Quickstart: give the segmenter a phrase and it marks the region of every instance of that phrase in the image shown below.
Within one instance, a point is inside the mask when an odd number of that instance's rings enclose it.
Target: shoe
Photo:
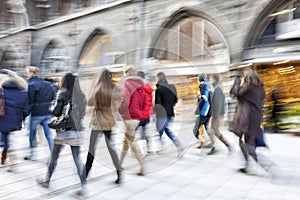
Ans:
[[[32,160],[32,157],[30,156],[26,156],[25,155],[24,160]]]
[[[206,145],[202,146],[205,148],[213,148],[212,144],[208,144]]]
[[[44,179],[39,179],[37,178],[36,180],[37,184],[44,188],[49,188],[49,183],[45,182]]]
[[[144,176],[144,173],[143,172],[139,172],[135,174],[138,176]]]
[[[245,168],[241,168],[237,171],[245,174],[249,173],[247,172],[249,171]]]
[[[199,146],[197,146],[198,149],[202,149],[204,147],[204,143],[202,142],[201,141]]]
[[[122,170],[117,170],[117,179],[115,181],[116,184],[121,184],[122,180]]]
[[[83,189],[81,189],[77,191],[75,193],[76,196],[85,196],[86,195],[86,191]]]
[[[216,147],[212,147],[212,149],[206,154],[208,155],[212,155],[216,153],[217,152],[215,148]]]

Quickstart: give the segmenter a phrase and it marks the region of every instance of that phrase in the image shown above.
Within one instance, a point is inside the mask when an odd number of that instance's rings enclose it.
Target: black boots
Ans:
[[[115,171],[117,172],[117,178],[115,182],[117,184],[121,184],[122,180],[122,171],[120,170]]]

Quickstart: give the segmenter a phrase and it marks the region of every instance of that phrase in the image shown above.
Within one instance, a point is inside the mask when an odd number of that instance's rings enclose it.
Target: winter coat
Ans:
[[[141,114],[141,118],[144,119],[150,119],[150,115],[152,111],[153,107],[153,99],[152,94],[153,90],[150,84],[146,84],[145,83],[144,88],[146,95],[146,104]]]
[[[214,119],[219,119],[220,117],[220,115],[224,115],[225,113],[225,96],[219,84],[217,85],[216,85],[212,94],[211,110],[211,114]]]
[[[261,88],[251,85],[245,85],[240,86],[236,83],[231,90],[232,94],[237,97],[237,102],[238,100],[236,115],[235,120],[231,126],[230,131],[234,132],[236,135],[241,136],[245,134],[249,136],[262,137],[262,131],[260,127],[263,119],[263,104],[265,96],[265,92],[263,88]]]
[[[146,96],[144,88],[144,83],[142,79],[136,76],[130,76],[125,79],[125,80],[123,84],[123,92],[118,110],[118,111],[123,119],[124,120],[131,120],[129,119],[137,120],[141,120],[142,118],[142,110],[143,112],[145,105],[146,107]]]
[[[174,85],[161,82],[162,83],[157,83],[156,86],[157,88],[155,92],[155,108],[156,116],[157,118],[172,117],[174,116],[174,107],[178,101],[176,88]]]
[[[40,116],[51,115],[51,111],[49,109],[54,98],[55,94],[50,82],[44,80],[37,77],[33,77],[28,80],[28,92],[29,102],[31,114],[33,116]]]
[[[4,89],[5,109],[5,115],[1,116],[0,117],[0,132],[10,132],[14,131],[21,130],[22,126],[22,122],[24,121],[25,117],[29,115],[29,111],[28,96],[26,89],[25,91],[26,85],[24,88],[24,83],[20,80],[17,79],[19,78],[9,78],[3,83],[2,84],[2,88]]]
[[[90,125],[91,130],[100,130],[107,131],[112,130],[113,127],[116,123],[115,118],[113,113],[115,110],[116,104],[115,106],[116,100],[117,98],[121,98],[120,97],[115,91],[113,96],[112,94],[112,105],[113,106],[98,110],[93,109],[92,118],[90,124]],[[95,106],[95,100],[93,94],[88,100],[88,106]]]

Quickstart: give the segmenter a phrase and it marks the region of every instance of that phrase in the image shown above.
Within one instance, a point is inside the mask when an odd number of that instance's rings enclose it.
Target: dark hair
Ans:
[[[160,72],[156,75],[158,79],[158,83],[163,83],[168,84],[168,82],[166,76],[164,72]]]
[[[81,98],[81,97],[83,94],[81,90],[77,76],[76,76],[71,73],[67,73],[62,79],[62,88],[67,90],[67,98],[69,99],[74,98],[76,99]]]
[[[145,73],[142,71],[138,71],[137,74],[138,76],[144,79],[145,77]]]
[[[244,70],[243,73],[242,77],[244,78],[244,83],[247,84],[256,86],[261,88],[263,87],[263,83],[261,79],[257,73],[254,70],[250,69],[246,69],[248,70]]]

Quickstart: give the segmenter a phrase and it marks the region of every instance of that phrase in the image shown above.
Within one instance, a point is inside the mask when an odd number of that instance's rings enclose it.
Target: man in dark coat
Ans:
[[[22,128],[22,124],[26,116],[30,115],[29,114],[28,96],[26,91],[27,85],[25,81],[15,73],[9,70],[1,70],[0,73],[1,77],[0,79],[2,82],[0,85],[4,91],[4,115],[0,116],[0,131],[2,134],[2,139],[4,143],[3,149],[1,157],[1,164],[4,165],[6,160],[7,154],[10,146],[9,141],[9,137],[11,132],[23,129]]]
[[[30,155],[25,157],[24,160],[29,160],[33,158],[34,154],[34,150],[37,145],[36,137],[36,133],[38,125],[43,125],[44,134],[47,140],[50,151],[51,153],[52,147],[52,140],[50,128],[49,129],[48,124],[52,117],[52,113],[49,109],[54,99],[54,91],[52,87],[50,82],[44,80],[38,77],[39,69],[40,68],[29,66],[26,68],[28,75],[28,95],[31,115],[30,119],[29,130],[29,140],[30,146],[31,152],[30,150]]]
[[[168,83],[166,76],[163,72],[161,72],[157,74],[157,81],[158,79],[156,86],[157,88],[155,92],[155,101],[156,123],[156,127],[161,139],[164,132],[166,133],[169,138],[170,138],[177,148],[178,152],[178,156],[182,156],[183,150],[181,144],[169,127],[169,123],[172,122],[174,115],[174,107],[176,104],[178,100],[177,96],[177,92],[175,86]]]

